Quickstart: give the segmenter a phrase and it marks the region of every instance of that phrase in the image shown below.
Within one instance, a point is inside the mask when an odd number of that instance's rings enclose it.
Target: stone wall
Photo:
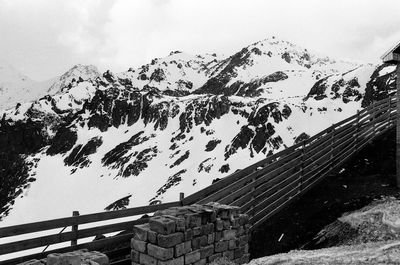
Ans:
[[[134,227],[134,237],[131,242],[132,249],[131,254],[132,265],[186,265],[190,264],[199,265],[203,265],[208,264],[219,258],[226,258],[238,264],[248,263],[249,259],[249,231],[248,216],[240,213],[239,207],[223,205],[216,203],[210,203],[205,205],[196,205],[180,207],[175,207],[156,212],[154,216],[150,218],[149,223],[138,225]]]
[[[89,251],[85,249],[75,251],[66,253],[59,254],[61,253],[53,253],[48,255],[46,259],[36,260],[37,259],[27,261],[19,264],[20,265],[109,265],[109,261],[108,257],[104,254],[97,251]]]

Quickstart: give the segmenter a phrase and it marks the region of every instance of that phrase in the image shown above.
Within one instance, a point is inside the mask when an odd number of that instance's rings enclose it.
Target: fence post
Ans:
[[[305,160],[304,155],[305,157],[305,152],[306,140],[303,140],[302,143],[301,161],[300,176],[300,184],[299,191],[301,192],[303,190],[304,176],[304,164]]]
[[[330,158],[330,162],[332,162],[334,158],[334,154],[335,138],[335,124],[332,125],[331,138],[331,148],[330,152],[331,152]],[[332,165],[329,167],[332,168]]]
[[[75,238],[71,240],[71,246],[75,246],[77,245],[78,231],[78,224],[74,224],[73,226],[72,224],[72,232],[74,232],[74,234]],[[80,216],[79,211],[73,211],[72,216],[75,217]]]
[[[356,127],[357,125],[356,130],[355,145],[355,150],[359,149],[358,148],[359,137],[360,131],[360,113],[359,115],[360,111],[358,109],[357,111],[357,115],[356,113],[357,117],[356,122],[357,122]]]
[[[182,206],[183,206],[184,193],[182,192],[180,192],[179,196],[179,200]]]
[[[372,138],[374,138],[376,130],[375,122],[376,120],[376,101],[374,101],[372,105],[372,119],[371,119],[373,130],[373,135],[370,140],[372,140]]]

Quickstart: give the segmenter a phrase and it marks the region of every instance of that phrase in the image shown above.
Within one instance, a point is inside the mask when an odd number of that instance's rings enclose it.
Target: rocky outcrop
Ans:
[[[89,155],[96,153],[97,148],[103,143],[102,138],[103,137],[95,137],[91,139],[84,145],[80,144],[75,147],[71,152],[64,160],[65,165],[70,166],[78,167],[81,168],[89,166],[91,162],[89,158]]]

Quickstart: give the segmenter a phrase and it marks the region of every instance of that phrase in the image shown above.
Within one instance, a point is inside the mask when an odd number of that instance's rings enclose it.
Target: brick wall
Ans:
[[[154,216],[150,218],[149,223],[135,226],[134,229],[134,237],[131,242],[132,249],[131,254],[132,265],[186,265],[190,264],[199,265],[203,265],[208,264],[219,258],[225,257],[230,260],[238,264],[248,263],[249,259],[249,231],[248,216],[240,213],[239,207],[223,205],[216,203],[210,203],[205,205],[196,205],[180,207],[174,207],[169,209],[156,212]]]

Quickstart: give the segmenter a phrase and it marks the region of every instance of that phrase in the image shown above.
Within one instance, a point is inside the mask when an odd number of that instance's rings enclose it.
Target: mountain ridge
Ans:
[[[138,68],[115,74],[110,71],[98,75],[88,70],[90,77],[66,81],[61,89],[53,95],[47,95],[34,102],[21,104],[0,113],[0,159],[4,159],[2,172],[1,203],[2,223],[9,224],[63,216],[76,209],[86,212],[101,211],[122,198],[126,207],[175,200],[181,191],[189,194],[211,184],[212,180],[228,175],[312,135],[377,100],[394,93],[394,74],[389,65],[374,66],[341,61],[315,55],[306,49],[275,38],[270,38],[246,47],[229,57],[220,57],[214,54],[192,56],[176,51],[164,58],[158,58]],[[30,207],[37,209],[29,221],[23,213]],[[51,213],[44,209],[55,208]]]

